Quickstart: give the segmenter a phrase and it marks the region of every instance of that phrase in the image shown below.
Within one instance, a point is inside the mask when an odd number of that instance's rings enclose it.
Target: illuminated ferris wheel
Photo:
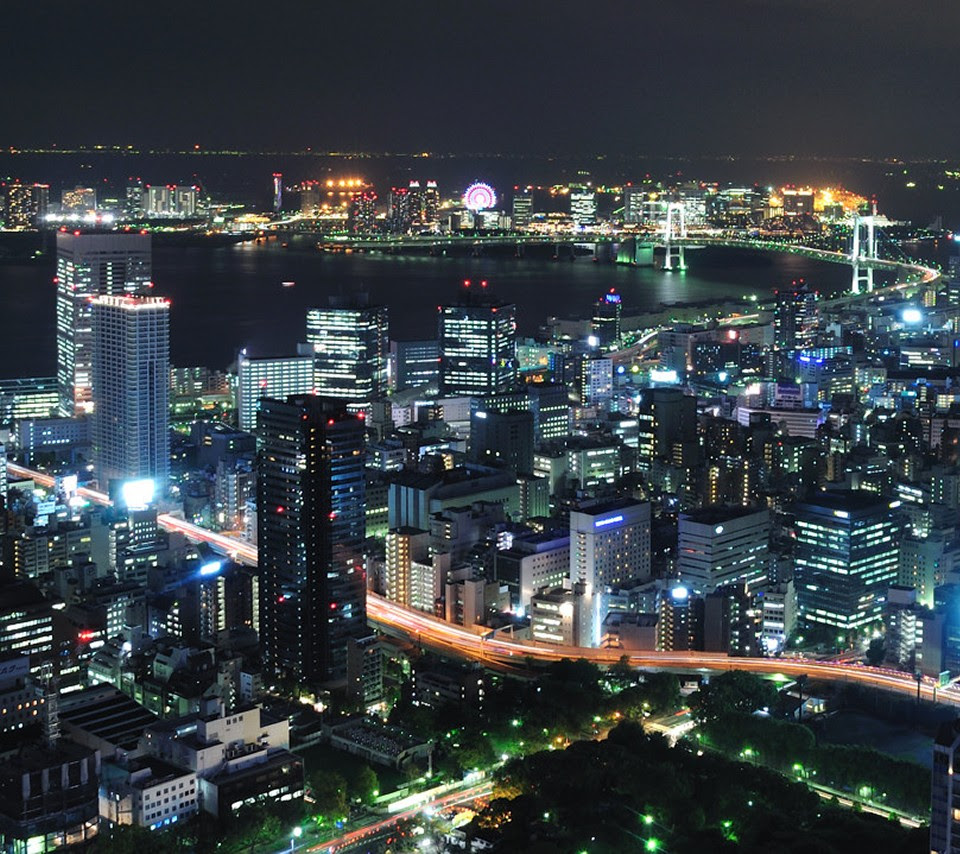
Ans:
[[[490,209],[496,206],[497,200],[497,196],[494,190],[489,184],[482,182],[475,182],[468,187],[463,196],[463,203],[470,210],[476,212]]]

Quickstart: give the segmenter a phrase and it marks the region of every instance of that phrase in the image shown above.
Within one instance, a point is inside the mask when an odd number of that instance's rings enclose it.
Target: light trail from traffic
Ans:
[[[367,592],[367,621],[384,632],[455,657],[471,659],[494,668],[516,669],[529,660],[548,663],[568,659],[584,659],[600,666],[614,665],[626,654],[631,666],[641,669],[717,672],[740,670],[763,674],[854,683],[886,691],[920,696],[927,699],[960,706],[960,694],[953,687],[941,689],[929,678],[918,683],[912,675],[897,671],[846,663],[787,658],[730,657],[723,654],[694,651],[672,652],[647,651],[632,652],[619,649],[587,648],[517,640],[499,636],[485,626],[466,627],[448,622],[388,600],[372,591]],[[165,530],[179,533],[194,542],[204,542],[241,563],[257,566],[257,547],[209,530],[167,513],[158,515],[158,523]],[[53,476],[8,462],[7,469],[14,477],[32,480],[43,487],[52,488],[56,482]],[[80,487],[79,494],[98,504],[109,505],[110,501],[105,493]]]
[[[448,794],[405,811],[347,833],[333,840],[315,845],[305,849],[310,852],[329,852],[344,851],[362,842],[369,837],[378,835],[402,822],[417,819],[424,811],[439,810],[488,797],[492,794],[493,786],[491,782],[487,781],[464,790]]]

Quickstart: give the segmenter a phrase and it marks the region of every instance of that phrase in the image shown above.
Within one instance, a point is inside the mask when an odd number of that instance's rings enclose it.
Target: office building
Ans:
[[[696,398],[683,393],[682,389],[671,387],[659,387],[643,391],[639,410],[652,416],[654,454],[656,458],[668,461],[677,466],[689,467],[697,464],[700,458]]]
[[[598,299],[594,306],[591,322],[591,335],[596,337],[598,346],[603,349],[614,349],[619,346],[622,337],[621,326],[622,298],[612,287],[608,292]]]
[[[41,741],[27,740],[6,753],[0,763],[0,836],[5,852],[49,852],[63,850],[84,850],[90,847],[97,837],[99,826],[99,803],[98,792],[101,768],[100,751],[84,747],[66,739],[51,738]]]
[[[498,583],[506,585],[510,597],[511,607],[515,612],[523,613],[529,609],[531,597],[538,591],[545,587],[553,588],[561,586],[569,576],[570,562],[570,536],[545,533],[514,540],[511,548],[497,551],[494,560],[495,579]]]
[[[581,402],[586,405],[593,406],[603,409],[609,409],[613,396],[613,378],[614,372],[612,359],[606,358],[590,358],[582,360],[580,376],[580,388]]]
[[[226,820],[245,804],[297,801],[303,797],[303,761],[289,751],[289,724],[286,718],[272,718],[260,706],[248,705],[226,712],[221,699],[205,699],[200,713],[157,722],[146,728],[140,742],[142,758],[159,759],[187,773],[196,775],[197,805],[205,812]],[[152,821],[161,820],[186,806],[179,795],[152,806]]]
[[[347,644],[366,635],[364,557],[365,520],[364,421],[346,410],[344,403],[313,396],[292,396],[283,401],[269,399],[262,401],[258,431],[258,537],[261,601],[261,646],[269,671],[301,685],[321,685],[347,679]]]
[[[820,294],[801,281],[789,287],[775,291],[774,329],[776,346],[781,349],[807,349],[815,346],[817,342],[818,322],[817,302]]]
[[[570,556],[569,577],[571,584],[583,584],[588,627],[584,629],[583,644],[596,647],[600,640],[603,615],[599,613],[602,592],[608,587],[618,587],[628,580],[648,580],[651,573],[651,515],[650,504],[625,499],[581,508],[570,512]]]
[[[581,635],[582,628],[586,625],[582,613],[586,603],[581,592],[560,586],[543,589],[532,595],[529,607],[531,634],[535,641],[566,646],[582,646],[587,645]]]
[[[313,349],[313,382],[315,394],[347,401],[352,410],[361,409],[387,393],[389,345],[388,315],[386,306],[311,308],[307,315],[307,342]]]
[[[753,511],[741,508],[709,507],[679,514],[678,526],[677,570],[681,583],[701,595],[710,594],[722,587],[730,585],[758,585],[767,580],[769,556],[770,516],[767,509]]]
[[[533,216],[533,195],[528,191],[516,190],[513,197],[511,213],[512,227],[516,230],[520,230],[528,226],[532,222]]]
[[[535,383],[526,387],[530,408],[534,416],[534,434],[537,445],[545,441],[567,437],[570,433],[570,422],[571,410],[568,386],[557,383]]]
[[[93,340],[92,355],[92,401],[94,405],[92,442],[98,482],[104,490],[113,479],[153,479],[160,494],[167,490],[170,466],[169,405],[169,301],[163,298],[131,296],[99,296],[92,303],[91,323]]]
[[[880,620],[887,588],[897,580],[900,525],[892,514],[889,500],[868,492],[838,491],[818,493],[815,497],[795,505],[795,578],[801,619],[807,622],[831,626],[842,631],[857,630]]]
[[[530,474],[533,470],[534,448],[534,414],[528,410],[514,410],[502,412],[477,408],[471,413],[470,456],[474,462],[500,468],[505,468],[520,474]]]
[[[626,186],[623,192],[623,214],[624,224],[629,225],[634,225],[639,224],[645,221],[644,210],[645,212],[645,204],[648,199],[648,191],[645,187],[639,186]]]
[[[596,225],[596,212],[597,208],[595,191],[591,188],[582,186],[570,186],[570,215],[575,226],[581,229]]]
[[[0,379],[0,428],[11,428],[16,420],[28,418],[48,418],[57,414],[60,410],[60,402],[58,382],[56,377]]]
[[[312,354],[273,358],[250,358],[243,350],[237,362],[237,396],[238,426],[243,431],[254,432],[261,399],[266,397],[282,400],[291,395],[303,395],[312,393],[314,386],[314,362]]]
[[[687,651],[703,649],[704,607],[704,600],[682,585],[676,585],[661,593],[658,607],[657,640],[658,649],[662,651]]]
[[[394,387],[398,391],[437,382],[439,375],[440,349],[437,339],[427,340],[399,340],[391,341],[391,351],[394,368]]]
[[[151,239],[149,235],[136,233],[120,233],[98,234],[61,231],[57,233],[56,313],[57,335],[57,377],[59,388],[61,414],[67,416],[92,411],[91,370],[93,340],[92,319],[92,301],[96,296],[142,294],[151,286]]]
[[[916,591],[917,602],[925,607],[932,607],[934,603],[934,590],[945,583],[960,561],[960,545],[952,537],[949,532],[936,527],[925,537],[909,534],[903,537],[900,543],[898,584],[909,587]]]
[[[458,302],[439,307],[440,377],[440,395],[445,396],[487,396],[514,391],[518,377],[518,368],[516,356],[516,312],[515,305],[494,300],[486,289],[486,282],[480,283],[480,287],[471,287],[469,282],[465,282]]]
[[[385,579],[384,592],[387,599],[409,607],[412,601],[412,580],[411,573],[413,563],[418,562],[422,563],[429,560],[430,531],[409,527],[401,527],[388,531],[385,542],[386,559],[385,564]]]
[[[797,625],[797,601],[795,584],[791,578],[775,584],[764,586],[757,594],[757,605],[761,612],[761,639],[765,652],[776,653],[783,649]]]

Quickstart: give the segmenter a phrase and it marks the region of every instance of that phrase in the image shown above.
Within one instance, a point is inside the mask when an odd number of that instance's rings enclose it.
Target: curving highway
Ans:
[[[582,658],[602,666],[614,664],[624,655],[624,650],[585,648],[516,640],[480,626],[470,628],[448,623],[423,612],[405,607],[372,592],[367,592],[367,621],[386,633],[453,656],[475,660],[495,668],[512,669],[525,666],[526,659],[542,662],[552,662],[567,658]],[[914,676],[903,672],[848,663],[789,658],[764,658],[730,657],[718,653],[649,651],[628,654],[631,665],[638,668],[698,672],[738,670],[789,677],[806,676],[812,679],[845,682],[916,696],[918,685]],[[255,546],[206,529],[169,514],[160,514],[158,521],[165,530],[180,533],[192,541],[203,542],[242,563],[257,565],[257,550]],[[928,699],[960,706],[960,691],[954,688],[939,689],[931,679],[925,679],[919,686],[921,695]],[[8,472],[16,478],[30,479],[45,487],[53,487],[53,476],[8,462]],[[79,494],[98,504],[110,504],[108,497],[102,492],[81,487]]]

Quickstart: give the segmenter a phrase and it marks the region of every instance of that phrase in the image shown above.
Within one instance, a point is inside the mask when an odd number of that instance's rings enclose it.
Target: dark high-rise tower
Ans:
[[[366,590],[362,549],[365,533],[364,422],[347,411],[344,403],[319,397],[293,395],[284,400],[263,399],[258,420],[258,538],[261,600],[261,643],[265,662],[273,673],[309,686],[345,680],[347,673],[347,648],[349,641],[366,636],[365,595]]]
[[[486,282],[480,282],[478,288],[466,280],[458,302],[439,307],[440,375],[440,391],[442,395],[487,396],[504,393],[514,389],[518,378],[518,368],[516,354],[516,306],[493,299],[486,289]]]

